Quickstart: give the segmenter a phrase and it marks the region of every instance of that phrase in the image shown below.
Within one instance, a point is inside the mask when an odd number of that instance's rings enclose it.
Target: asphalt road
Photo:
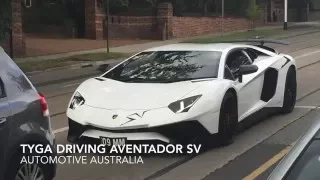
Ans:
[[[286,115],[277,115],[270,117],[262,118],[259,122],[240,132],[236,135],[234,143],[226,147],[214,147],[196,156],[177,155],[147,156],[142,156],[144,164],[112,164],[96,165],[62,164],[58,166],[57,176],[56,180],[99,180],[128,179],[132,180],[145,179],[200,179],[235,180],[244,178],[249,179],[266,179],[269,174],[278,162],[274,157],[280,153],[284,149],[298,139],[310,126],[317,118],[320,119],[320,80],[316,79],[320,76],[320,33],[313,34],[291,38],[287,40],[292,44],[288,46],[275,46],[280,52],[287,53],[296,58],[298,69],[298,100],[297,105],[293,113]],[[79,74],[81,78],[71,78],[66,82],[56,82],[52,84],[39,83],[38,90],[44,93],[48,100],[51,116],[52,126],[56,135],[57,143],[66,144],[67,124],[67,120],[65,114],[65,110],[73,92],[79,84],[89,77],[100,73],[90,67],[89,69],[68,71],[68,75],[73,74]],[[46,75],[36,74],[31,79],[36,83],[41,81]],[[63,71],[58,75],[63,76]],[[77,158],[82,155],[76,154]]]

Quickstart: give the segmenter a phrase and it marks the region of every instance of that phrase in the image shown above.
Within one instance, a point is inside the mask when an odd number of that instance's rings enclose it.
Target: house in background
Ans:
[[[319,21],[320,19],[320,1],[318,0],[310,0],[309,4],[307,0],[303,0],[288,0],[288,22],[296,22],[315,21]],[[284,0],[257,0],[257,2],[264,13],[263,17],[266,24],[271,23],[280,23],[284,21]]]
[[[320,21],[320,0],[311,0],[310,7],[309,5],[310,11],[310,15],[309,13],[308,20],[311,21]]]

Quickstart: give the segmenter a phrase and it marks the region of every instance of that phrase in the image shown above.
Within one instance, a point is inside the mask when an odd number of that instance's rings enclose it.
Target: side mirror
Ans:
[[[114,63],[106,64],[102,64],[96,69],[102,72],[103,73],[104,73],[112,68],[118,64],[118,62]]]
[[[242,76],[247,74],[251,74],[257,72],[258,70],[258,66],[256,65],[241,65],[239,71],[240,76],[239,81],[242,82]]]
[[[106,72],[109,68],[110,70],[110,68],[109,64],[103,64],[101,65],[96,69],[102,72]]]

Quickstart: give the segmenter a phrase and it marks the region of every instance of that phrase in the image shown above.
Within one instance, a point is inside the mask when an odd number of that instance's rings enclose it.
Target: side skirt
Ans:
[[[250,128],[256,124],[266,120],[269,120],[269,116],[270,117],[277,115],[278,115],[279,109],[280,108],[267,107],[269,108],[263,108],[259,110],[251,115],[242,120],[238,125],[237,132],[240,132],[245,131],[245,130]]]

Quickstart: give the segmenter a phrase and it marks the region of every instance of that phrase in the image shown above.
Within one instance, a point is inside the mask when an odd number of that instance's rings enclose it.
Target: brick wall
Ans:
[[[214,33],[221,33],[222,31],[221,18],[211,17],[173,17],[173,25],[172,29],[173,33],[173,38],[184,37],[200,35]],[[224,32],[229,32],[249,29],[250,25],[248,20],[244,18],[225,18],[224,21]]]
[[[157,24],[156,17],[150,16],[135,17],[133,16],[112,16],[110,17],[109,28],[109,34],[110,38],[117,39],[159,39],[159,34],[157,28]],[[107,28],[104,28],[104,35],[106,38],[107,34]]]
[[[147,17],[121,16],[110,16],[109,32],[110,38],[117,39],[165,39],[161,36],[170,36],[167,38],[175,38],[192,36],[208,34],[213,33],[221,33],[222,28],[221,23],[221,18],[209,17],[172,17],[172,23],[166,24],[172,27],[161,27],[165,25],[159,22],[157,17],[145,16]],[[229,32],[242,30],[246,30],[250,28],[250,21],[244,18],[224,18],[224,32]],[[106,28],[104,28],[104,35],[106,38],[107,33]],[[164,31],[162,32],[162,28]]]
[[[319,21],[320,19],[320,11],[313,11],[315,12],[310,12],[309,19],[309,21]]]
[[[169,2],[163,2],[158,5],[157,14],[156,16],[111,16],[109,22],[109,37],[113,39],[157,39],[164,40],[174,38],[193,36],[214,33],[218,33],[222,32],[221,19],[216,17],[177,17],[173,16],[173,5]],[[86,0],[86,32],[87,36],[96,39],[101,39],[100,32],[103,28],[103,36],[106,37],[107,33],[106,23],[104,19],[99,17],[103,17],[103,15],[97,16],[98,9],[96,6],[96,0]],[[250,28],[250,22],[244,18],[238,18],[228,17],[224,19],[224,32],[229,32],[233,31],[246,30]],[[103,23],[103,27],[101,29],[101,23]]]
[[[96,0],[85,0],[85,25],[86,37],[91,39],[102,40],[103,38],[103,23],[105,15],[104,14],[98,6],[98,4]]]

